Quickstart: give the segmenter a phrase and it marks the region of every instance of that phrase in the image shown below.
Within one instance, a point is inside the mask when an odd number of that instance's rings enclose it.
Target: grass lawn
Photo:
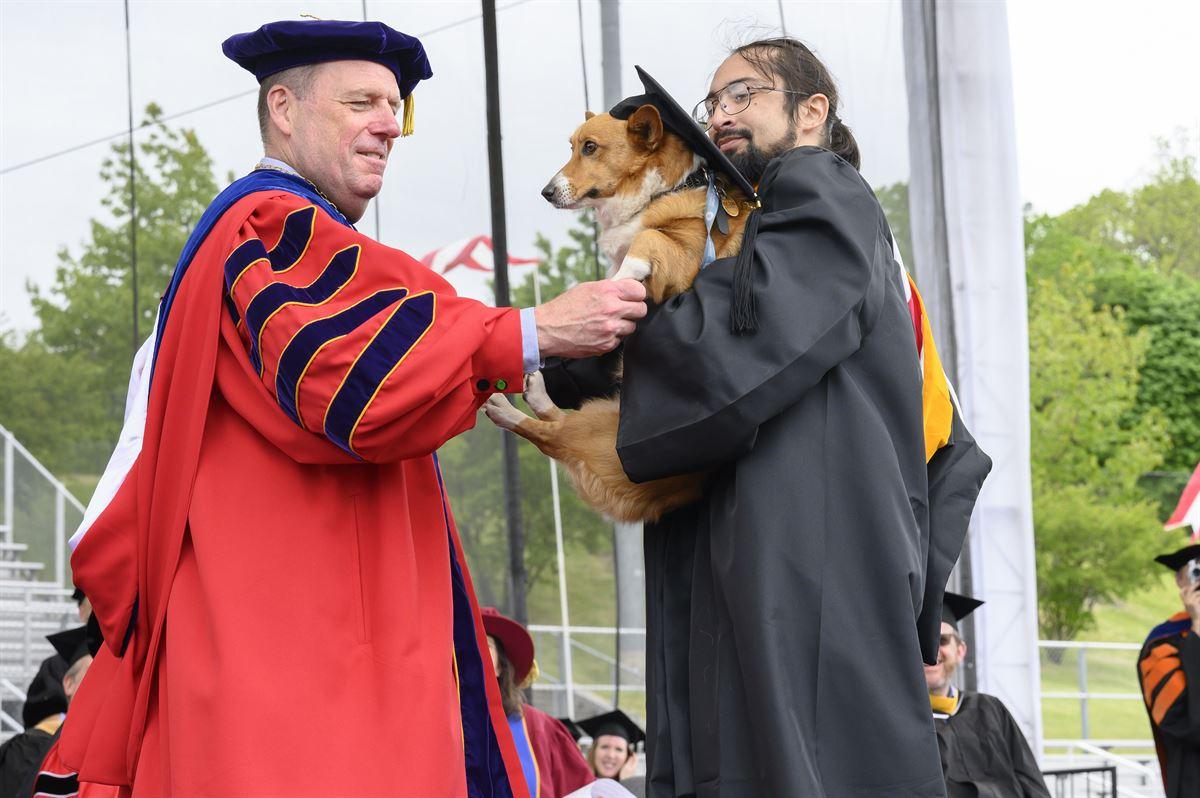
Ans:
[[[1097,608],[1095,627],[1079,635],[1079,641],[1125,642],[1140,644],[1153,627],[1181,608],[1176,587],[1170,574],[1164,570],[1158,582],[1153,586],[1129,597],[1126,601]],[[1089,738],[1120,739],[1149,739],[1150,733],[1146,712],[1141,700],[1089,699]],[[1088,692],[1137,694],[1140,690],[1136,673],[1137,651],[1086,650],[1085,660]],[[1080,702],[1076,699],[1042,699],[1044,734],[1046,738],[1075,738],[1082,736]],[[1074,692],[1079,690],[1079,650],[1064,651],[1060,662],[1053,662],[1045,649],[1041,657],[1042,692]]]

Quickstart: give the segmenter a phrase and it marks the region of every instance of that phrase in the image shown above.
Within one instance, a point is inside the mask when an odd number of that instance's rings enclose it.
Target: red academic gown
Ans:
[[[560,798],[594,781],[595,777],[592,773],[577,744],[565,727],[559,720],[527,704],[522,708],[524,725],[528,742],[535,758],[538,777],[537,792],[530,790],[531,798]]]
[[[83,538],[72,558],[75,581],[90,597],[107,640],[76,697],[62,739],[62,757],[87,780],[126,786],[133,796],[468,796],[468,784],[487,784],[485,795],[526,795],[488,659],[485,637],[433,451],[474,424],[477,409],[497,385],[521,386],[522,354],[518,312],[459,298],[445,281],[403,253],[362,236],[301,196],[275,189],[251,194],[224,211],[184,273],[158,344],[142,452],[113,501]]]

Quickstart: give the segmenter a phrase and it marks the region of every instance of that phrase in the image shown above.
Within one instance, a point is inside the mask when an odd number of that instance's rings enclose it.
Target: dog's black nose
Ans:
[[[547,201],[552,201],[555,193],[555,188],[552,182],[541,190],[541,194]]]

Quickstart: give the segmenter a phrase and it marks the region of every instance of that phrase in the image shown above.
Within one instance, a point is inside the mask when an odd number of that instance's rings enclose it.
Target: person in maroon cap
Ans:
[[[595,780],[573,737],[562,722],[525,702],[523,691],[537,676],[533,640],[524,626],[498,612],[495,608],[485,607],[480,611],[495,671],[499,682],[504,711],[507,716],[531,798],[560,798]]]

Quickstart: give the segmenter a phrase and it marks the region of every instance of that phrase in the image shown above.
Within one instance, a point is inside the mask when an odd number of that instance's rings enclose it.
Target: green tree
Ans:
[[[1132,414],[1141,415],[1156,409],[1166,420],[1171,443],[1164,452],[1163,469],[1190,473],[1200,458],[1200,397],[1200,321],[1193,310],[1200,305],[1200,281],[1181,272],[1162,273],[1150,264],[1144,264],[1128,256],[1095,276],[1096,302],[1123,308],[1126,325],[1133,331],[1144,331],[1148,337],[1148,345],[1140,373],[1137,402]]]
[[[911,274],[914,269],[914,259],[911,243],[911,222],[909,200],[909,187],[906,180],[875,189],[875,194],[884,212],[906,267]]]
[[[1136,416],[1131,413],[1138,397],[1138,373],[1149,342],[1148,332],[1129,332],[1121,310],[1094,304],[1095,265],[1084,253],[1067,249],[1052,226],[1031,237],[1029,305],[1030,381],[1033,504],[1041,629],[1050,638],[1069,639],[1092,623],[1095,603],[1117,600],[1145,583],[1152,567],[1146,552],[1155,550],[1163,538],[1155,504],[1138,485],[1142,475],[1158,466],[1168,440],[1162,415],[1155,410]]]
[[[111,220],[92,219],[89,237],[77,255],[65,247],[59,251],[54,281],[47,290],[29,286],[39,328],[22,343],[7,338],[0,354],[0,377],[15,400],[3,403],[3,420],[50,468],[97,474],[103,467],[121,425],[133,350],[128,143],[116,143],[101,165],[101,176],[109,190],[102,202]],[[163,124],[161,109],[153,104],[147,106],[137,149],[135,184],[137,209],[138,343],[149,334],[155,309],[188,235],[217,191],[211,159],[192,129],[173,129]]]
[[[1057,217],[1042,216],[1030,218],[1026,227],[1027,261],[1030,279],[1056,273],[1062,263],[1085,260],[1093,265],[1090,282],[1096,307],[1121,308],[1125,325],[1132,332],[1145,331],[1148,341],[1139,371],[1136,402],[1123,421],[1125,427],[1154,410],[1165,419],[1170,442],[1163,451],[1162,470],[1143,475],[1142,487],[1158,504],[1159,518],[1166,518],[1200,455],[1200,418],[1195,411],[1200,402],[1200,321],[1192,311],[1200,300],[1200,282],[1197,278],[1196,258],[1200,256],[1200,204],[1196,157],[1189,155],[1186,140],[1172,148],[1162,143],[1157,166],[1146,184],[1125,192],[1107,191]]]
[[[105,390],[103,370],[95,364],[78,359],[69,359],[49,350],[36,335],[21,342],[12,332],[0,337],[0,423],[14,433],[21,442],[53,470],[81,462],[104,462],[111,450],[111,441],[98,438],[95,432],[108,422],[103,406],[94,401],[80,398],[94,396]]]
[[[1105,190],[1085,203],[1064,213],[1060,219],[1065,229],[1090,242],[1104,244],[1116,251],[1129,253],[1142,262],[1165,274],[1179,274],[1200,279],[1200,185],[1197,159],[1187,137],[1182,135],[1175,143],[1160,139],[1157,169],[1147,183],[1129,192]]]

